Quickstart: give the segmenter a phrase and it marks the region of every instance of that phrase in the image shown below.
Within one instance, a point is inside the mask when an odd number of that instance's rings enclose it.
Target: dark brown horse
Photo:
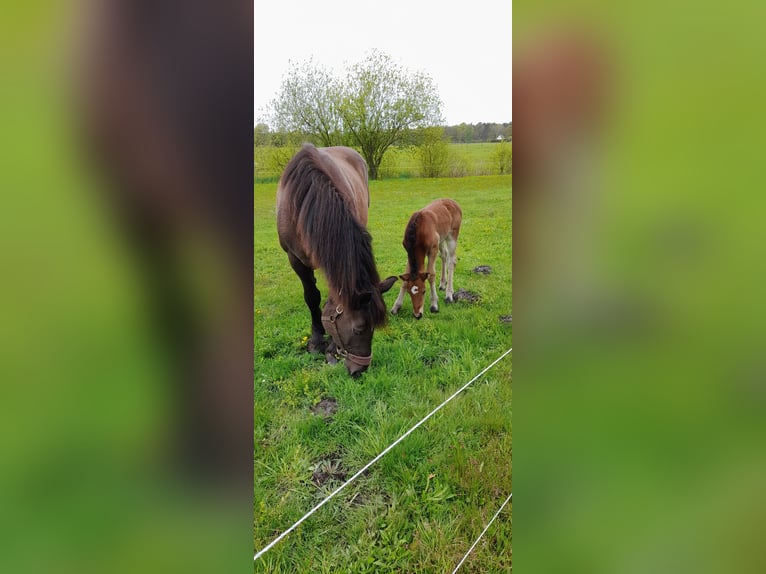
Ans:
[[[336,354],[342,357],[351,376],[359,376],[369,365],[372,358],[372,340],[375,327],[385,324],[386,310],[382,295],[391,288],[397,277],[392,276],[381,282],[374,261],[370,235],[366,230],[369,195],[366,163],[356,151],[345,147],[318,148],[306,143],[287,165],[280,180],[277,192],[277,225],[280,244],[287,253],[290,264],[303,284],[305,301],[311,313],[312,335],[307,346],[310,352],[326,352],[328,361],[334,364]],[[321,297],[313,271],[318,268],[324,271],[330,290],[324,309],[320,314]],[[330,332],[331,341],[325,341],[325,328]]]
[[[435,284],[435,263],[438,252],[442,260],[441,276],[439,288],[446,289],[445,298],[446,303],[453,303],[453,277],[456,260],[456,246],[462,220],[462,210],[453,199],[438,199],[412,215],[406,227],[403,242],[408,258],[405,274],[400,276],[403,282],[400,292],[391,310],[391,314],[396,314],[401,307],[405,292],[409,292],[412,300],[414,316],[418,319],[422,318],[425,295],[425,280],[429,279],[431,294],[430,312],[438,313],[438,300]],[[428,259],[428,269],[424,271],[426,256]]]

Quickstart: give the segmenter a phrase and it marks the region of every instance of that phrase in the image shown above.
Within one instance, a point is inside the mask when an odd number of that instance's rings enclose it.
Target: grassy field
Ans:
[[[408,298],[397,316],[374,334],[374,363],[358,381],[350,378],[341,364],[331,366],[304,351],[311,328],[300,285],[277,241],[274,209],[275,183],[255,185],[254,488],[254,550],[262,548],[510,346],[513,324],[499,319],[512,314],[511,273],[511,176],[372,181],[369,225],[380,276],[403,273],[406,255],[400,243],[409,214],[437,197],[451,197],[463,206],[463,216],[454,286],[478,294],[480,300],[440,306],[440,312],[415,321]],[[511,360],[508,356],[254,564],[256,572],[339,572],[362,573],[451,571],[507,496],[512,487]],[[511,509],[509,504],[473,552],[460,572],[511,572]],[[399,282],[384,296],[390,309],[398,291]],[[471,272],[478,265],[491,265],[493,273],[486,275]],[[326,297],[326,283],[318,272],[320,291]]]
[[[458,177],[481,175],[500,175],[498,162],[491,156],[499,144],[491,143],[480,143],[462,144],[450,143],[449,148],[449,158],[445,176]],[[421,177],[421,169],[417,158],[415,147],[392,147],[387,150],[380,168],[380,179],[395,179]],[[254,153],[255,181],[276,181],[282,169],[295,149],[277,148],[266,146],[256,146]]]

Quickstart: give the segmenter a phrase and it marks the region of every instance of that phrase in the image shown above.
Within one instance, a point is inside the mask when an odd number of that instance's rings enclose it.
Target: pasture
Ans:
[[[499,144],[493,143],[449,143],[448,148],[448,159],[445,176],[457,177],[500,174],[500,168],[493,156]],[[418,149],[413,146],[393,146],[387,150],[380,167],[380,179],[414,178],[421,176],[421,168],[416,154]],[[278,148],[270,146],[254,146],[254,176],[256,182],[276,181],[287,162],[297,148]]]
[[[276,182],[254,185],[254,265],[255,269],[254,340],[254,548],[257,552],[512,345],[511,175],[456,178],[371,181],[370,231],[380,277],[403,274],[407,255],[401,245],[404,228],[412,212],[439,197],[453,197],[463,208],[463,224],[458,245],[454,285],[479,297],[446,305],[440,290],[440,312],[415,320],[408,297],[398,315],[374,333],[374,363],[360,379],[351,379],[342,365],[327,365],[323,357],[304,352],[311,325],[301,286],[277,240],[274,206]],[[451,572],[512,489],[512,356],[508,356],[255,563],[255,572],[284,573],[301,572]],[[459,571],[490,573],[511,571],[511,505],[507,506]],[[399,288],[399,280],[384,297],[390,310]],[[324,301],[328,290],[320,271],[316,273]],[[476,266],[491,266],[491,274],[473,273]]]

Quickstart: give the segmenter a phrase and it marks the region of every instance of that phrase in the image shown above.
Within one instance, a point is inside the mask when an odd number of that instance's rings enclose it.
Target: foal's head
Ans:
[[[409,294],[412,302],[413,312],[416,319],[422,318],[424,306],[426,285],[426,281],[429,277],[429,273],[425,272],[409,275],[402,275],[399,277],[403,282],[404,288]]]
[[[357,377],[368,368],[372,359],[372,340],[375,327],[384,324],[386,319],[386,309],[381,295],[390,289],[397,277],[391,276],[377,284],[373,290],[352,296],[345,304],[339,302],[340,298],[337,294],[331,293],[323,309],[322,322],[325,329],[333,339],[327,354],[328,360],[334,361],[335,355],[341,356],[351,377]]]

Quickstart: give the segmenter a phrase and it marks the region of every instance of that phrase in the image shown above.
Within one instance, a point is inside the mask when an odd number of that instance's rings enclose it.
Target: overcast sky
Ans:
[[[269,101],[275,97],[290,61],[303,61],[312,56],[315,62],[336,70],[337,75],[343,75],[345,65],[359,62],[370,49],[377,48],[407,68],[428,73],[434,80],[443,103],[443,111],[447,124],[512,121],[511,31],[512,27],[511,0],[470,0],[466,2],[449,2],[433,0],[392,0],[367,2],[360,0],[323,0],[316,1],[254,0],[255,53],[254,58],[254,110],[256,123]]]

